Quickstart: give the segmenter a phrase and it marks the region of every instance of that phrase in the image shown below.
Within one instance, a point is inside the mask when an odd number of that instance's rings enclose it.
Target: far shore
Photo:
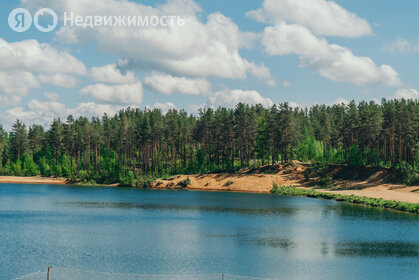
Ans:
[[[270,193],[274,183],[280,186],[294,186],[298,188],[309,189],[314,188],[307,185],[298,178],[290,178],[285,175],[279,174],[206,174],[202,175],[179,175],[169,179],[161,179],[153,183],[154,188],[168,189],[175,188],[179,183],[189,178],[190,183],[186,189],[193,190],[221,191],[240,192],[265,193]],[[346,189],[332,190],[334,189],[316,189],[317,191],[322,192],[370,197],[371,198],[381,198],[387,200],[393,200],[412,203],[419,203],[419,186],[411,186],[391,184],[371,184],[367,182],[358,182],[340,181],[339,184],[350,186]]]
[[[58,185],[69,184],[69,180],[65,178],[46,177],[36,176],[31,177],[15,176],[0,176],[0,183],[6,183],[27,184],[54,184]]]
[[[189,179],[189,185],[184,189],[193,190],[218,191],[237,192],[266,193],[270,193],[274,182],[279,186],[293,186],[300,188],[309,189],[314,187],[305,182],[302,174],[304,167],[298,166],[294,173],[281,172],[274,174],[256,174],[236,173],[232,174],[228,173],[210,174],[181,175],[173,176],[169,178],[156,180],[152,183],[151,188],[158,189],[177,189],[182,181]],[[335,182],[340,188],[322,189],[316,189],[317,191],[322,192],[360,196],[413,203],[419,203],[419,186],[411,186],[391,184],[384,184],[355,181],[342,181]],[[65,178],[42,177],[40,176],[29,177],[9,176],[0,176],[0,183],[42,184],[54,184],[61,185],[74,183]],[[118,185],[113,183],[112,188]],[[105,185],[96,185],[100,187]]]

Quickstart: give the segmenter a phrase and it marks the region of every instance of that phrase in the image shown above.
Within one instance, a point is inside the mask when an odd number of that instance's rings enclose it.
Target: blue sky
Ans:
[[[17,117],[29,124],[37,122],[46,125],[55,117],[63,118],[68,114],[94,116],[106,112],[111,114],[126,106],[160,108],[164,111],[172,108],[185,109],[193,114],[200,107],[234,106],[237,102],[260,103],[266,106],[285,101],[297,106],[309,106],[317,103],[330,104],[352,100],[380,100],[384,98],[418,98],[417,64],[419,56],[419,37],[414,27],[418,25],[417,14],[419,2],[412,0],[398,1],[324,0],[251,0],[241,1],[145,0],[141,1],[95,0],[7,0],[2,2],[1,16],[4,20],[0,27],[0,57],[4,63],[0,70],[0,121],[7,129]],[[136,15],[173,15],[185,18],[185,25],[164,27],[103,27],[85,28],[74,26],[63,26],[63,13],[71,11],[80,16],[99,15],[129,16]],[[42,33],[32,25],[29,30],[21,33],[11,30],[7,21],[10,11],[20,7],[27,9],[33,14],[40,8],[50,8],[56,12],[59,18],[58,26],[52,32]]]

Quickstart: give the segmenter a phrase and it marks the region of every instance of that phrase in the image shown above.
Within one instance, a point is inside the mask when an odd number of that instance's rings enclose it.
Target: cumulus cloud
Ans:
[[[108,64],[110,65],[106,65],[98,67],[92,67],[90,71],[90,74],[93,80],[97,82],[108,83],[120,84],[129,83],[135,83],[136,79],[134,73],[131,71],[127,71],[123,74],[120,69],[117,68],[115,64]]]
[[[77,85],[78,79],[73,76],[78,76],[86,74],[86,69],[83,63],[67,52],[58,50],[45,43],[40,43],[35,40],[26,40],[10,43],[1,38],[0,39],[0,94],[4,94],[1,98],[3,104],[14,105],[21,100],[20,96],[25,96],[34,88],[40,88],[42,84],[48,84],[61,87],[72,88]]]
[[[247,15],[261,22],[278,24],[284,21],[298,24],[308,28],[318,35],[331,36],[354,37],[369,35],[373,33],[369,24],[365,19],[361,19],[355,14],[345,9],[333,1],[319,0],[264,0],[263,7],[257,10],[250,11]]]
[[[258,92],[254,90],[245,90],[235,89],[237,90],[226,91],[228,90],[223,91],[219,91],[209,96],[208,100],[210,105],[214,107],[220,107],[218,106],[229,107],[234,107],[237,103],[256,104],[260,104],[265,107],[269,107],[273,105],[273,103],[270,98],[265,98]]]
[[[349,101],[346,99],[342,97],[338,97],[332,104],[333,105],[339,105],[343,104],[345,105],[349,104]]]
[[[55,73],[57,74],[40,74],[38,77],[40,82],[45,83],[43,84],[48,84],[56,86],[68,88],[72,88],[76,87],[78,83],[78,79],[74,77],[67,75],[59,73]]]
[[[414,89],[402,88],[404,89],[399,89],[395,91],[393,96],[390,98],[403,99],[419,99],[419,94],[418,90]]]
[[[12,108],[8,110],[0,116],[0,120],[4,124],[6,129],[10,129],[13,122],[17,119],[22,120],[26,125],[39,124],[48,127],[55,118],[67,119],[66,118],[69,114],[76,118],[82,116],[84,117],[101,116],[105,113],[112,115],[122,109],[122,106],[103,104],[98,104],[91,102],[77,104],[75,107],[69,108],[63,103],[52,100],[44,101],[32,100],[24,107],[21,106]]]
[[[36,77],[32,73],[24,71],[11,71],[9,72],[0,72],[0,93],[4,93],[8,95],[17,95],[22,96],[27,95],[31,88],[39,88],[40,84]]]
[[[156,108],[161,110],[163,114],[165,114],[170,110],[172,110],[177,109],[175,105],[173,103],[169,102],[164,103],[156,102],[155,104],[154,102],[153,108]]]
[[[141,104],[143,95],[142,84],[139,82],[133,84],[113,85],[108,85],[101,83],[90,85],[85,87],[81,89],[80,94],[84,95],[88,95],[94,97],[94,98],[103,102],[117,104]]]
[[[253,41],[257,38],[256,34],[240,31],[237,25],[229,18],[219,13],[210,14],[205,21],[201,21],[200,8],[193,0],[172,0],[155,7],[146,6],[136,2],[109,0],[98,1],[94,0],[64,0],[60,1],[46,0],[21,0],[22,4],[27,7],[35,7],[44,6],[52,8],[58,11],[73,11],[75,15],[90,15],[159,16],[176,15],[181,17],[185,21],[184,25],[175,24],[165,27],[157,26],[146,26],[139,28],[122,26],[87,28],[63,26],[57,33],[58,39],[75,43],[96,41],[99,50],[117,55],[126,59],[126,63],[122,64],[127,69],[138,68],[144,70],[155,70],[179,76],[214,77],[237,79],[245,79],[249,73],[263,79],[272,84],[272,78],[267,68],[262,65],[258,65],[242,57],[239,53],[239,49],[251,47]]]
[[[6,42],[4,39],[0,38],[0,59],[2,62],[0,65],[0,71],[8,71],[13,70],[44,73],[58,73],[79,75],[83,75],[87,72],[84,64],[76,58],[67,52],[63,51],[59,51],[55,49],[48,44],[39,42],[35,40],[25,40],[12,43]]]
[[[204,103],[202,104],[188,104],[186,107],[187,111],[193,114],[195,114],[199,113],[199,110],[202,109],[206,108],[207,106],[208,105]]]
[[[21,102],[22,98],[21,96],[11,95],[4,95],[0,94],[0,108],[5,107],[13,106],[17,105]]]
[[[296,54],[300,56],[300,66],[306,66],[317,72],[322,76],[331,80],[341,82],[348,82],[358,85],[362,85],[372,83],[380,83],[389,86],[399,86],[401,83],[398,73],[389,65],[384,65],[378,66],[368,57],[362,57],[356,56],[347,48],[334,44],[329,44],[325,38],[320,38],[316,36],[306,28],[297,24],[293,24],[279,23],[279,24],[265,28],[262,41],[266,51],[270,55],[279,55]]]
[[[419,43],[415,44],[410,42],[406,39],[401,37],[397,37],[395,41],[385,44],[383,48],[384,51],[393,52],[409,53],[414,52],[419,52]]]
[[[44,92],[44,96],[47,97],[45,98],[51,101],[57,101],[59,97],[58,93],[52,92]]]
[[[147,86],[151,87],[154,91],[165,94],[171,94],[174,92],[178,92],[184,94],[199,95],[208,93],[210,91],[211,87],[210,83],[205,79],[201,78],[191,79],[183,77],[175,77],[171,75],[167,75],[155,72],[151,75],[145,78],[144,82]]]

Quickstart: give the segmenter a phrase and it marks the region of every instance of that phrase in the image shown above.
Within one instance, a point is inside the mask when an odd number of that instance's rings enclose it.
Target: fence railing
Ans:
[[[14,280],[87,280],[273,280],[273,279],[253,277],[219,273],[215,274],[201,274],[179,275],[173,275],[169,274],[165,275],[153,274],[140,274],[118,273],[94,271],[81,270],[59,267],[48,267],[46,271],[39,271],[13,279]]]

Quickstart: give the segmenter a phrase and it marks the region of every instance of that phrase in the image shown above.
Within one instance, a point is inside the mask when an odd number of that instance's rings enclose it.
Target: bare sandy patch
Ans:
[[[10,176],[0,176],[0,183],[11,183],[32,184],[67,184],[68,180],[64,178],[53,178],[37,176],[30,177]]]
[[[313,181],[307,182],[304,177],[305,166],[298,165],[291,168],[278,167],[272,174],[252,174],[249,170],[236,174],[225,173],[215,174],[178,175],[168,179],[163,179],[157,180],[152,184],[152,188],[171,189],[181,188],[179,186],[181,182],[189,178],[190,182],[186,188],[192,190],[222,191],[239,192],[264,193],[269,193],[274,183],[280,186],[292,186],[303,188],[313,188]],[[372,183],[365,181],[335,180],[332,189],[316,189],[317,191],[369,197],[374,198],[381,198],[387,200],[394,200],[415,203],[419,203],[419,186],[411,186],[391,184]]]

